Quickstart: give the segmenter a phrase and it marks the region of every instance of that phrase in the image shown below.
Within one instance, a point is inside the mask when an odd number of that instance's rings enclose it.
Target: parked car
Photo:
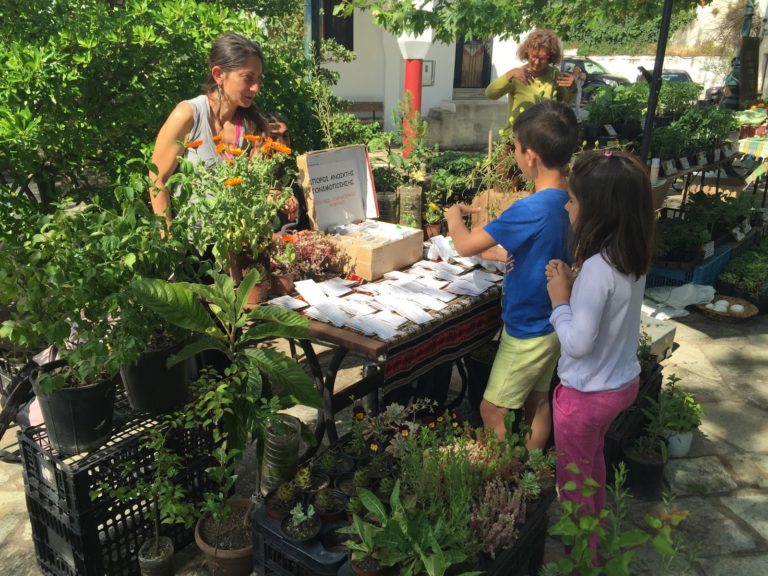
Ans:
[[[687,71],[683,70],[663,69],[661,75],[662,80],[672,82],[688,82],[695,83],[691,76]],[[637,77],[636,82],[644,81],[650,81],[653,72],[642,67],[638,67],[641,73]]]
[[[631,85],[630,81],[623,77],[611,74],[601,65],[590,58],[578,56],[569,56],[563,58],[560,68],[563,72],[571,72],[577,65],[586,75],[586,80],[583,86],[582,91],[584,99],[589,99],[589,95],[594,92],[597,88],[607,86],[614,87],[620,85]]]

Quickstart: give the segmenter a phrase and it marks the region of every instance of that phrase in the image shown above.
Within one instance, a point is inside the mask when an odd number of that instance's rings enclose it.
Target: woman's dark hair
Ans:
[[[579,267],[590,257],[603,252],[613,267],[622,273],[637,278],[647,273],[650,267],[655,219],[652,201],[650,180],[647,169],[634,155],[619,150],[587,151],[575,163],[568,178],[569,190],[579,203],[578,217],[574,227],[574,245],[573,256],[574,266]]]
[[[264,66],[263,54],[260,47],[254,42],[234,32],[227,32],[214,39],[209,55],[209,76],[203,87],[205,94],[216,92],[217,84],[210,71],[214,66],[218,66],[226,73],[246,66],[247,60],[255,55]],[[256,107],[252,104],[248,109],[240,108],[239,112],[250,125],[245,126],[248,131],[263,133],[267,131],[267,123]]]

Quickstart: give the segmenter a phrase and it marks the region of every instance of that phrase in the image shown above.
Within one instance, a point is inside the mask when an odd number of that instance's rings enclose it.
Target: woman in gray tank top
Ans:
[[[154,186],[149,190],[153,211],[170,222],[172,213],[170,196],[165,184],[178,166],[177,157],[186,155],[190,160],[202,162],[210,168],[221,160],[215,149],[214,138],[230,147],[242,147],[242,134],[268,135],[268,124],[252,103],[261,86],[263,66],[263,56],[260,48],[253,42],[235,33],[229,32],[218,37],[213,43],[209,57],[210,70],[204,94],[178,104],[168,117],[157,135],[152,161],[158,171],[149,173]],[[295,212],[297,206],[295,198],[291,198],[281,209],[286,212]],[[182,142],[201,142],[196,148],[185,148]]]

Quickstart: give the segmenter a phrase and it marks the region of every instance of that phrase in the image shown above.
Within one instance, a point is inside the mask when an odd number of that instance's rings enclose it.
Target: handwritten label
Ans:
[[[682,169],[686,170],[690,169],[690,167],[687,157],[680,157],[679,159],[679,163]]]
[[[609,136],[615,137],[619,135],[618,134],[615,129],[611,124],[605,124],[604,127]]]
[[[675,161],[669,160],[665,160],[662,165],[666,176],[673,174],[677,172],[674,162]]]

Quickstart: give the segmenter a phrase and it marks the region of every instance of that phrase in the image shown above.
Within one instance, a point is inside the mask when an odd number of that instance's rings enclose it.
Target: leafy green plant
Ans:
[[[680,432],[688,432],[697,429],[701,424],[702,406],[695,400],[695,395],[678,384],[682,380],[674,374],[670,374],[657,400],[653,398],[648,398],[650,406],[643,411],[647,414],[653,413],[654,418],[658,418],[660,427],[665,430],[672,430]]]
[[[622,487],[627,475],[623,461],[616,471],[613,485],[608,487],[609,501],[607,507],[596,515],[584,514],[576,501],[565,499],[561,501],[562,517],[548,530],[551,535],[560,538],[569,550],[568,556],[554,563],[549,564],[541,571],[542,576],[564,576],[574,574],[582,576],[629,576],[631,561],[637,549],[648,541],[652,543],[654,549],[667,563],[682,548],[681,539],[673,532],[686,518],[688,513],[672,507],[669,499],[665,498],[665,510],[656,516],[650,514],[645,516],[643,529],[626,526],[626,490]],[[586,496],[593,494],[596,488],[596,482],[590,478],[584,478],[581,492]],[[566,492],[573,492],[579,489],[575,481],[568,481],[562,489]],[[577,465],[570,463],[568,467],[574,475],[581,473]],[[597,551],[590,548],[590,543],[597,541]]]
[[[667,260],[676,260],[685,261],[689,260],[699,252],[703,244],[711,239],[711,234],[707,222],[702,222],[694,218],[668,218],[657,221],[657,233],[655,237],[655,256]]]
[[[607,124],[617,124],[632,121],[641,121],[647,101],[647,90],[637,85],[632,86],[622,86],[610,87],[599,90],[593,97],[589,106],[589,124],[600,126]]]
[[[730,260],[723,271],[719,276],[719,281],[729,283],[748,294],[752,298],[757,299],[768,292],[768,240],[763,239],[757,246],[742,253]]]
[[[702,89],[700,85],[689,82],[674,82],[662,80],[662,86],[659,95],[657,110],[657,115],[674,115],[678,116],[682,115],[695,106]]]
[[[688,146],[688,136],[674,121],[672,124],[655,129],[652,135],[651,144],[652,154],[656,157],[663,159],[676,159],[681,157]]]
[[[269,418],[279,410],[299,402],[309,406],[320,407],[319,396],[305,372],[293,359],[268,347],[266,341],[279,337],[297,338],[306,337],[307,320],[299,315],[277,307],[263,306],[248,312],[244,308],[248,291],[257,280],[257,272],[253,270],[245,276],[237,291],[230,276],[212,273],[213,284],[172,283],[155,279],[137,279],[130,286],[141,302],[168,321],[192,331],[198,337],[169,360],[170,366],[205,350],[214,350],[224,355],[231,364],[221,372],[209,369],[203,370],[195,385],[193,399],[179,414],[178,426],[183,427],[213,425],[214,443],[212,454],[216,463],[207,470],[217,489],[205,494],[202,510],[216,521],[229,510],[224,504],[230,495],[236,479],[236,470],[245,447],[254,439],[259,439],[258,446],[263,447],[264,434]],[[257,453],[257,467],[261,462],[261,449]]]

